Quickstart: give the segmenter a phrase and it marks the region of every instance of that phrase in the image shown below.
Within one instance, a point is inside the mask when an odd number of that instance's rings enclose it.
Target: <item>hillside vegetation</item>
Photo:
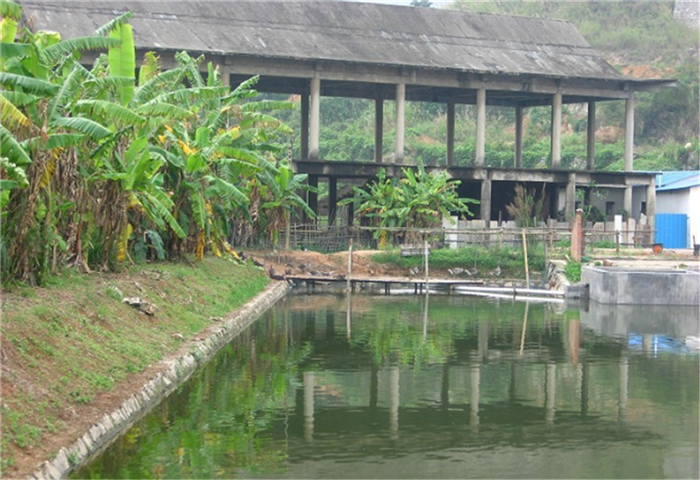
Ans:
[[[699,94],[698,67],[698,31],[673,19],[673,2],[481,2],[459,0],[449,8],[481,12],[559,18],[571,21],[581,33],[613,66],[626,75],[641,78],[676,78],[679,87],[636,95],[636,151],[635,170],[668,170],[698,167]],[[374,148],[374,102],[344,98],[323,98],[321,108],[322,124],[320,152],[322,158],[335,161],[372,160]],[[406,154],[408,158],[430,164],[444,164],[446,136],[446,105],[427,103],[408,103],[406,111]],[[624,101],[599,102],[597,110],[596,168],[614,171],[623,169],[624,138]],[[514,110],[509,108],[487,107],[487,124],[486,164],[495,167],[514,165]],[[524,167],[543,168],[549,166],[549,149],[550,111],[548,107],[528,108],[525,120]],[[574,104],[565,106],[563,114],[562,168],[581,168],[585,166],[586,150],[586,106]],[[458,165],[470,165],[474,157],[475,107],[457,106],[456,161]],[[385,102],[383,155],[390,159],[394,146],[393,102]],[[286,111],[288,122],[294,126],[298,116]],[[294,142],[295,157],[300,154],[298,132]]]

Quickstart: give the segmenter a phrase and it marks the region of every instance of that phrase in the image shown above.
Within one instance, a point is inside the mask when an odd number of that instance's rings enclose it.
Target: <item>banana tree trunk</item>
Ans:
[[[290,237],[291,231],[290,233],[291,228],[290,223],[290,213],[287,209],[285,212],[285,250],[290,250]]]

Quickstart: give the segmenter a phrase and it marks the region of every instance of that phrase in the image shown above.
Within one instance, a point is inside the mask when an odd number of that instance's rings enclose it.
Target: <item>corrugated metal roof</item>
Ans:
[[[662,191],[680,190],[700,186],[700,171],[673,171],[671,172],[663,172],[656,177],[656,188],[657,192]]]
[[[451,10],[346,2],[238,1],[221,2],[207,1],[155,1],[133,2],[124,1],[98,2],[26,0],[21,2],[26,15],[34,17],[34,28],[58,30],[64,38],[88,34],[128,8],[135,12],[132,22],[137,46],[146,49],[182,50],[279,58],[390,65],[516,75],[541,75],[550,77],[619,80],[628,79],[618,73],[589,45],[572,24],[561,20],[470,13]]]

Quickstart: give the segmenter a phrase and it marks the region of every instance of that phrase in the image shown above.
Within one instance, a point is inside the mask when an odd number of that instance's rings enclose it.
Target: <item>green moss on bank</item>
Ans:
[[[239,265],[227,260],[208,258],[202,262],[186,263],[160,263],[136,266],[123,273],[85,275],[70,273],[54,278],[48,288],[15,287],[3,292],[2,311],[3,396],[2,401],[2,477],[15,477],[15,465],[30,452],[36,457],[48,435],[60,433],[82,408],[99,407],[100,393],[122,387],[136,374],[179,348],[182,342],[172,335],[178,333],[187,338],[213,323],[212,317],[221,317],[241,306],[265,288],[269,281],[262,270],[251,265]],[[149,316],[122,302],[122,297],[140,297],[157,306],[155,315]]]

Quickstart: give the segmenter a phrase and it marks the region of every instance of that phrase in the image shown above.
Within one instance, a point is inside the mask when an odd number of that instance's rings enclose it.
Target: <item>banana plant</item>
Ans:
[[[309,207],[304,199],[299,195],[299,191],[318,191],[306,183],[307,174],[296,174],[287,160],[279,163],[275,176],[270,171],[262,171],[257,175],[264,188],[261,195],[264,200],[261,206],[261,210],[266,223],[265,228],[269,238],[275,246],[278,244],[280,231],[284,228],[285,232],[285,249],[289,249],[289,233],[291,216],[301,211],[311,218],[315,218],[315,213]]]
[[[382,168],[377,176],[377,180],[371,183],[365,188],[354,187],[354,197],[340,202],[342,204],[355,203],[358,215],[371,219],[379,227],[374,236],[385,243],[387,236],[387,229],[398,227],[415,228],[427,228],[439,225],[443,216],[458,214],[469,216],[473,215],[469,208],[469,204],[476,204],[477,200],[459,197],[456,190],[460,182],[451,180],[445,171],[428,173],[421,163],[416,170],[408,168],[402,168],[402,178],[387,178],[385,172]]]
[[[196,114],[197,123],[180,123],[165,126],[159,138],[160,145],[152,149],[170,164],[170,173],[166,176],[169,187],[173,192],[179,220],[189,231],[189,242],[197,257],[202,259],[207,245],[215,255],[233,251],[226,239],[231,235],[232,217],[241,215],[253,222],[257,219],[250,215],[251,197],[255,198],[249,180],[264,171],[273,176],[279,172],[272,158],[282,150],[275,142],[276,135],[289,135],[289,128],[267,114],[266,110],[276,108],[292,108],[287,102],[251,102],[256,93],[252,88],[257,78],[245,82],[231,92],[222,85],[218,70],[209,63],[207,79],[203,78],[199,66],[203,57],[195,59],[183,52],[175,56],[193,90],[180,97]],[[218,94],[211,96],[209,92]]]
[[[7,261],[3,266],[5,273],[36,284],[49,269],[49,258],[53,259],[51,269],[55,267],[58,248],[66,250],[66,243],[58,231],[59,217],[71,202],[62,199],[53,180],[54,174],[68,159],[75,159],[75,149],[85,144],[88,139],[94,141],[108,134],[107,129],[92,120],[74,117],[65,107],[66,100],[80,93],[87,71],[74,61],[81,50],[106,48],[115,44],[115,40],[98,35],[83,38],[63,40],[54,32],[32,32],[26,29],[18,30],[16,21],[21,17],[21,8],[14,2],[0,1],[3,60],[0,64],[0,114],[3,124],[0,128],[0,145],[2,149],[2,175],[7,181],[2,183],[2,247]],[[68,197],[77,197],[75,184],[70,185],[69,174],[64,173],[71,169],[63,166],[60,170],[63,174],[62,182]]]

